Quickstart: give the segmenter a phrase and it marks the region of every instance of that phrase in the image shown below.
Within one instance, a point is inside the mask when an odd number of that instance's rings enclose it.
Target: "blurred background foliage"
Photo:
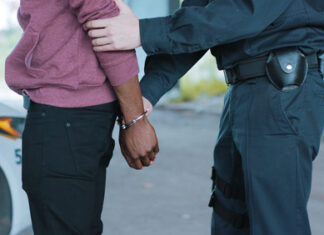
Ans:
[[[180,81],[179,97],[172,99],[176,102],[182,102],[191,101],[203,97],[203,98],[210,97],[218,95],[225,93],[228,87],[225,82],[223,72],[217,70],[216,61],[209,51]]]
[[[176,102],[181,102],[194,100],[201,97],[210,97],[224,93],[227,89],[224,79],[223,73],[217,70],[215,58],[209,53],[207,53],[180,81],[177,87],[178,91],[175,99],[171,99]],[[16,16],[16,12],[19,5],[19,0],[1,0],[0,5],[0,82],[4,82],[4,69],[5,59],[10,53],[19,40],[22,32],[17,23]],[[141,0],[130,0],[131,5],[141,4]]]
[[[180,81],[179,97],[172,100],[178,102],[182,102],[191,101],[197,99],[201,97],[210,97],[218,95],[225,93],[228,87],[225,82],[223,73],[217,69],[215,58],[214,58],[209,51]],[[184,0],[180,0],[180,4],[181,2]]]

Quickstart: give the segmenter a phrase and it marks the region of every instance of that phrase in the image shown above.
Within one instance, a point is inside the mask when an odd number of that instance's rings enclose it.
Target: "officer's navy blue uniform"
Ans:
[[[271,83],[265,74],[231,85],[226,94],[219,135],[215,149],[213,173],[214,185],[213,195],[210,204],[214,209],[212,221],[212,235],[230,235],[245,234],[264,235],[311,234],[306,206],[309,198],[311,185],[312,162],[318,154],[324,123],[324,98],[323,61],[317,60],[314,66],[310,66],[305,81],[299,88],[286,92],[279,90]],[[149,56],[146,62],[145,75],[141,83],[143,95],[155,105],[160,97],[175,85],[178,79],[186,72],[210,49],[217,60],[219,69],[230,71],[243,61],[266,56],[275,49],[282,48],[297,47],[307,56],[324,51],[324,0],[185,0],[182,7],[173,16],[140,20],[142,46]],[[240,72],[235,75],[240,78]]]

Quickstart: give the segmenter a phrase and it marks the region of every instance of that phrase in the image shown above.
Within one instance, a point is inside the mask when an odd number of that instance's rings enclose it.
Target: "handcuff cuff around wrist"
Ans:
[[[135,119],[133,120],[128,124],[125,123],[123,118],[120,115],[117,120],[117,121],[120,126],[121,129],[125,130],[132,126],[137,122],[145,117],[145,116],[148,112],[148,110],[144,111],[144,113]]]

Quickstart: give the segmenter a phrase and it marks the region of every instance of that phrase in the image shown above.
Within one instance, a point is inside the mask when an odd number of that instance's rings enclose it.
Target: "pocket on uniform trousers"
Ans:
[[[243,107],[241,111],[242,113],[245,109],[249,109],[249,119],[254,128],[250,131],[258,135],[297,135],[297,127],[295,121],[295,116],[299,111],[301,105],[300,101],[302,96],[303,96],[302,87],[293,91],[287,92],[281,92],[270,83],[267,78],[260,78],[252,89],[246,90],[250,93],[244,94],[248,97],[252,97],[251,106]],[[292,100],[293,105],[289,104]]]
[[[279,91],[280,95],[280,102],[282,117],[287,123],[290,127],[294,134],[298,134],[299,132],[300,123],[301,124],[304,112],[305,98],[306,83],[304,83],[301,87],[294,90],[289,91],[285,92]]]

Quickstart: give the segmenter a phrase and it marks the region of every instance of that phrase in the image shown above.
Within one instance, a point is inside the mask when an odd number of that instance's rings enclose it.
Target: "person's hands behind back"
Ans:
[[[120,129],[119,140],[122,153],[130,167],[137,169],[141,169],[145,166],[150,166],[155,159],[155,155],[159,152],[159,148],[157,139],[156,134],[154,129],[149,122],[145,116],[144,118],[140,120],[126,130]]]

